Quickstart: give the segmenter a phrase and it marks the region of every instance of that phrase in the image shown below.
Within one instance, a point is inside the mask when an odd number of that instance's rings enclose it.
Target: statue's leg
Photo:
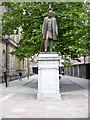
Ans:
[[[46,37],[45,44],[45,52],[47,52],[47,51],[48,39]]]
[[[50,52],[52,52],[53,41],[54,40],[50,39]]]

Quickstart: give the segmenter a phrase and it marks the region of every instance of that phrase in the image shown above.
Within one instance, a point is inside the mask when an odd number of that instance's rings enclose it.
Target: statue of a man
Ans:
[[[48,17],[45,17],[43,22],[42,29],[43,38],[45,41],[45,52],[47,52],[48,41],[49,39],[50,45],[50,52],[52,52],[53,40],[56,40],[56,36],[58,35],[58,31],[57,26],[56,18],[53,17],[53,12],[51,9],[48,14]]]

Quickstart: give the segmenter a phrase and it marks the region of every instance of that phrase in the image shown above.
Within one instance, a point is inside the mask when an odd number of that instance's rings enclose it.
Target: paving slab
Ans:
[[[18,80],[13,81],[9,83],[9,87],[7,88],[5,88],[5,84],[1,84],[0,87],[0,116],[4,118],[88,118],[88,80],[84,79],[80,79],[76,77],[64,76],[60,79],[60,85],[62,100],[60,101],[41,101],[37,100],[38,84],[38,77],[37,75],[33,75],[29,80],[26,78],[22,79],[22,81]]]

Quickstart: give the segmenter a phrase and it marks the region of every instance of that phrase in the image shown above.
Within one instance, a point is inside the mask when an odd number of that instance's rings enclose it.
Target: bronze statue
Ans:
[[[58,31],[57,26],[56,18],[53,17],[53,12],[51,9],[48,14],[48,17],[45,17],[43,22],[42,29],[43,38],[45,41],[45,52],[47,52],[48,41],[49,39],[50,45],[50,52],[52,52],[53,40],[56,40],[56,36],[58,35]]]

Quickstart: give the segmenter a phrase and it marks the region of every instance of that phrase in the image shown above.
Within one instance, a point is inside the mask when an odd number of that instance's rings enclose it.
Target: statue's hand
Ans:
[[[58,33],[56,33],[56,36],[58,36]]]

